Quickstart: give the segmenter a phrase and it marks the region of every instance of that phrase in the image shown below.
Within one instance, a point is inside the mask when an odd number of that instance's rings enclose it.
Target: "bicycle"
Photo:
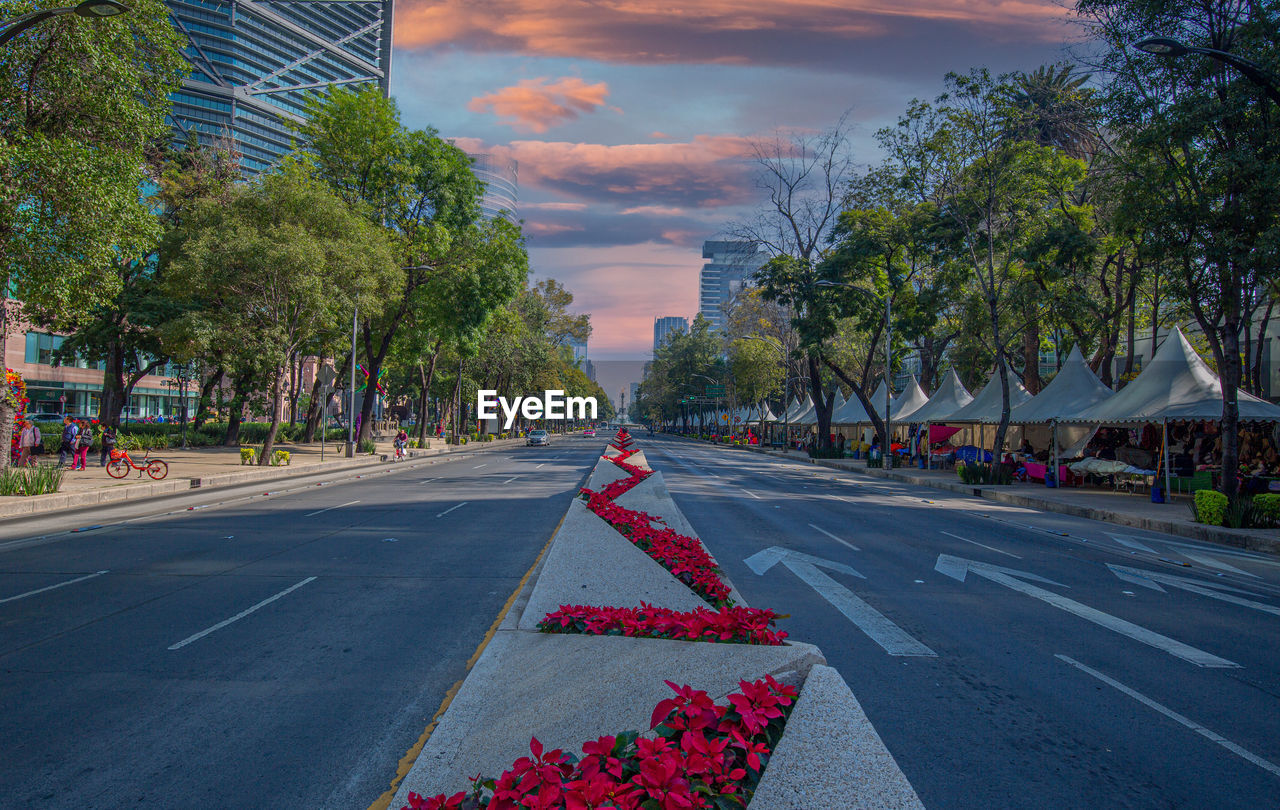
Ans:
[[[107,474],[116,479],[124,478],[132,470],[139,470],[139,479],[144,471],[154,480],[159,480],[165,478],[168,472],[168,463],[160,459],[149,459],[149,450],[144,455],[143,462],[140,466],[130,457],[127,451],[113,448],[110,453],[110,460],[106,468]]]

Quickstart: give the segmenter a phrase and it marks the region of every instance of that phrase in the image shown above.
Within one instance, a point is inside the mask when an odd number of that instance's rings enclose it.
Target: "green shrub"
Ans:
[[[1012,483],[1012,470],[1005,464],[996,464],[974,463],[972,464],[957,464],[956,471],[961,481],[966,484],[978,484],[1001,485]]]
[[[1229,503],[1227,496],[1215,490],[1205,489],[1196,491],[1193,496],[1192,507],[1195,520],[1206,525],[1222,526]]]
[[[358,442],[358,452],[372,455],[377,452],[377,446],[375,441],[370,438],[366,438]]]
[[[52,464],[42,464],[32,467],[8,467],[0,472],[0,495],[37,495],[57,492],[60,487],[64,472],[62,467]]]
[[[1260,519],[1266,523],[1268,527],[1273,526],[1280,522],[1280,493],[1257,494],[1253,499],[1253,504],[1257,511]]]
[[[241,465],[250,465],[255,463],[258,449],[251,447],[240,448]]]
[[[291,461],[291,455],[290,451],[280,450],[273,451],[272,466],[290,465]]]

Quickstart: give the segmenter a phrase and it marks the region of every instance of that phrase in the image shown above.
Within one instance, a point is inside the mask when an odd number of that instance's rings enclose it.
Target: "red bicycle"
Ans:
[[[165,478],[168,472],[168,463],[160,459],[149,459],[149,451],[145,454],[141,464],[135,463],[126,450],[112,449],[110,455],[110,460],[106,468],[107,474],[116,479],[124,478],[132,470],[138,470],[140,479],[144,472],[156,481]]]

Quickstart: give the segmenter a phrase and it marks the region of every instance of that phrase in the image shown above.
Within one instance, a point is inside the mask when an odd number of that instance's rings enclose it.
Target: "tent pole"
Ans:
[[[1165,416],[1162,420],[1163,426],[1163,447],[1165,482],[1165,502],[1169,504],[1171,497],[1170,485],[1171,481],[1170,476],[1168,430],[1168,420]]]
[[[1050,459],[1051,467],[1055,488],[1061,488],[1061,483],[1059,476],[1058,451],[1058,443],[1057,430],[1058,424],[1056,419],[1051,422],[1051,447],[1052,447]]]

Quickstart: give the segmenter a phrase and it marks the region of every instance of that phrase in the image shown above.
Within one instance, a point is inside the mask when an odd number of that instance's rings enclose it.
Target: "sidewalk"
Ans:
[[[100,455],[96,448],[90,452],[88,470],[66,472],[59,492],[45,495],[0,497],[0,520],[105,504],[165,496],[192,490],[327,473],[340,470],[391,464],[394,453],[391,438],[378,442],[376,454],[359,454],[349,459],[343,455],[343,443],[326,443],[323,462],[319,444],[277,444],[276,449],[291,452],[290,464],[278,467],[241,465],[239,447],[210,447],[184,450],[172,449],[155,452],[154,456],[168,462],[169,474],[164,480],[153,481],[143,473],[132,472],[125,479],[112,479],[98,463]],[[510,446],[525,440],[513,439],[471,443],[450,448],[442,439],[431,439],[429,449],[407,450],[410,460],[432,456]],[[141,463],[143,452],[132,453],[135,463]]]
[[[973,496],[993,501],[1079,517],[1256,551],[1280,553],[1280,533],[1273,529],[1233,529],[1200,524],[1192,520],[1187,497],[1176,497],[1164,504],[1153,504],[1147,494],[1132,494],[1081,487],[1050,488],[1030,483],[1018,483],[1007,485],[971,485],[962,483],[953,470],[923,470],[905,467],[887,470],[867,467],[862,459],[811,459],[802,452],[745,447],[740,449],[781,458]]]

